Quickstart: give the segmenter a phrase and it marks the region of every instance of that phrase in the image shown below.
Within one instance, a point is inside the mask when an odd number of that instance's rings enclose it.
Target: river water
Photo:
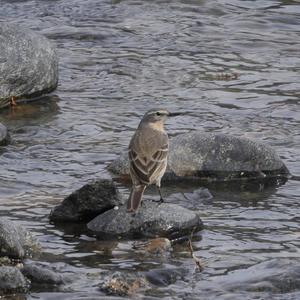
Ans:
[[[36,102],[0,112],[0,121],[9,127],[13,138],[12,144],[0,151],[0,215],[5,215],[29,228],[37,237],[44,249],[41,260],[51,262],[64,273],[77,274],[77,279],[62,287],[35,287],[28,299],[108,299],[97,287],[113,271],[128,272],[144,272],[162,269],[179,274],[168,285],[151,285],[133,297],[146,299],[300,299],[300,284],[293,274],[286,281],[273,279],[281,274],[288,276],[291,266],[300,266],[299,181],[290,180],[281,186],[240,187],[236,182],[225,186],[199,186],[165,187],[164,191],[168,196],[167,201],[177,203],[200,212],[206,228],[194,238],[193,246],[196,254],[205,264],[203,272],[198,273],[185,244],[175,246],[170,255],[159,257],[135,255],[132,241],[102,242],[86,234],[83,225],[54,226],[48,222],[49,211],[67,195],[92,179],[109,176],[105,166],[125,149],[141,117],[146,110],[157,106],[185,113],[181,116],[168,121],[166,127],[170,136],[194,130],[227,133],[260,140],[273,146],[285,162],[292,174],[300,174],[299,154],[300,136],[300,5],[299,1],[183,0],[142,1],[138,0],[73,0],[0,1],[0,20],[21,24],[43,34],[56,43],[60,60],[60,79],[58,89],[51,95]],[[203,191],[206,187],[214,198],[204,200]],[[269,273],[273,286],[263,283]],[[120,185],[125,198],[128,194],[128,187]],[[156,197],[148,194],[146,198]]]

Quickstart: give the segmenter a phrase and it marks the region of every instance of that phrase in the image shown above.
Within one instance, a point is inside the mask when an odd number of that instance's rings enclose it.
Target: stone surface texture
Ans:
[[[144,201],[139,209],[135,214],[127,213],[127,209],[125,206],[121,206],[118,210],[112,209],[98,216],[87,224],[88,228],[101,237],[119,236],[156,237],[176,237],[188,234],[193,230],[200,230],[203,226],[199,216],[194,212],[177,205],[164,203],[160,204],[149,201]]]
[[[256,141],[244,138],[221,134],[210,134],[197,131],[192,132],[179,135],[171,139],[168,161],[168,167],[163,179],[165,181],[169,180],[194,178],[225,181],[233,179],[265,178],[279,175],[285,177],[289,177],[289,172],[283,162],[273,149],[269,146]],[[111,163],[108,168],[111,172],[123,177],[129,177],[129,163],[127,153],[122,153],[120,157]]]
[[[96,216],[114,207],[123,203],[123,201],[119,193],[117,188],[112,180],[106,179],[99,179],[85,185],[64,199],[61,204],[60,204],[53,209],[50,215],[50,220],[56,222],[65,222],[84,221],[93,219]]]
[[[51,91],[56,88],[58,81],[58,59],[55,47],[48,39],[33,31],[15,24],[1,22],[0,25],[0,77],[0,108],[8,106],[11,97],[21,98],[40,95]]]

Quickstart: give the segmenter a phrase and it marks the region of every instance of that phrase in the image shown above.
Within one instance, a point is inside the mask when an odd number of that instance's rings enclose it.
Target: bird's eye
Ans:
[[[159,116],[163,115],[159,112],[156,112],[157,117],[158,116]]]

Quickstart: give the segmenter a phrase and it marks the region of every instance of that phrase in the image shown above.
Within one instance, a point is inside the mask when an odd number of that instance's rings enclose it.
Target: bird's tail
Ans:
[[[138,209],[141,202],[144,191],[146,187],[146,185],[139,185],[137,186],[133,186],[127,203],[127,211],[130,212],[134,212]]]

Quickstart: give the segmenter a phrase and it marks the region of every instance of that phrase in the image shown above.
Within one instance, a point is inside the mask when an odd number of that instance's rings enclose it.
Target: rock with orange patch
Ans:
[[[55,89],[58,82],[58,59],[55,46],[49,40],[38,33],[19,25],[11,23],[1,22],[0,29],[0,80],[0,108],[8,106],[12,104],[12,98],[17,102],[20,98],[36,96],[47,93]]]

